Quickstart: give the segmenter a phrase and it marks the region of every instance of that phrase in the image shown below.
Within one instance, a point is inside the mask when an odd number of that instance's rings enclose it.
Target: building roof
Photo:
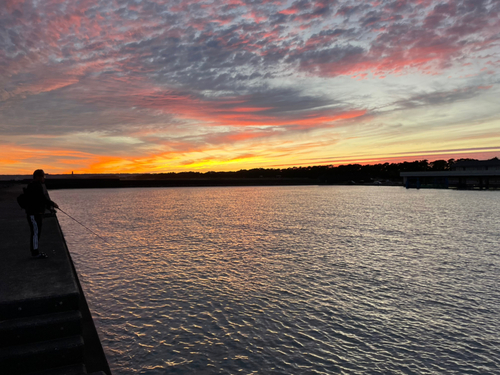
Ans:
[[[461,168],[480,167],[489,167],[500,166],[500,159],[496,158],[492,158],[494,159],[486,160],[464,160],[456,162],[452,165],[452,169],[459,167]]]

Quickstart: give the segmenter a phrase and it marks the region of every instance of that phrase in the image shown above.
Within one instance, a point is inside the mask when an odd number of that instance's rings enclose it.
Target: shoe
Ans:
[[[41,252],[37,255],[31,256],[35,259],[44,259],[49,257],[45,254],[46,253]]]

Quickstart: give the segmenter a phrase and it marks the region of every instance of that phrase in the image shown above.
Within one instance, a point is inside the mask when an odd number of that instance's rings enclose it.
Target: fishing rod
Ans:
[[[73,220],[95,235],[96,236],[108,244],[111,245],[109,242],[99,235],[77,220],[64,211],[58,207],[56,208]]]

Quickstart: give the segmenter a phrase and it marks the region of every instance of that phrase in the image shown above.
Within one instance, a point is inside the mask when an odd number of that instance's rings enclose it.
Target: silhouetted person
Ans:
[[[58,205],[54,202],[50,200],[45,184],[45,174],[43,170],[39,169],[33,173],[33,181],[29,183],[25,191],[28,199],[27,200],[26,212],[31,234],[30,241],[30,247],[31,253],[34,258],[47,258],[46,254],[42,252],[39,252],[39,243],[42,227],[42,219],[46,208],[51,209],[58,208]]]

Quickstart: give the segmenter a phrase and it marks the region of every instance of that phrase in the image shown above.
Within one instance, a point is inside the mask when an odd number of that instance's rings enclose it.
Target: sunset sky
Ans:
[[[435,1],[431,0],[378,0],[372,1],[282,0],[0,0],[0,174],[31,173],[39,167],[50,173],[111,173],[213,171],[334,164],[391,162],[420,159],[433,160],[466,157],[485,159],[500,155],[500,0]]]

